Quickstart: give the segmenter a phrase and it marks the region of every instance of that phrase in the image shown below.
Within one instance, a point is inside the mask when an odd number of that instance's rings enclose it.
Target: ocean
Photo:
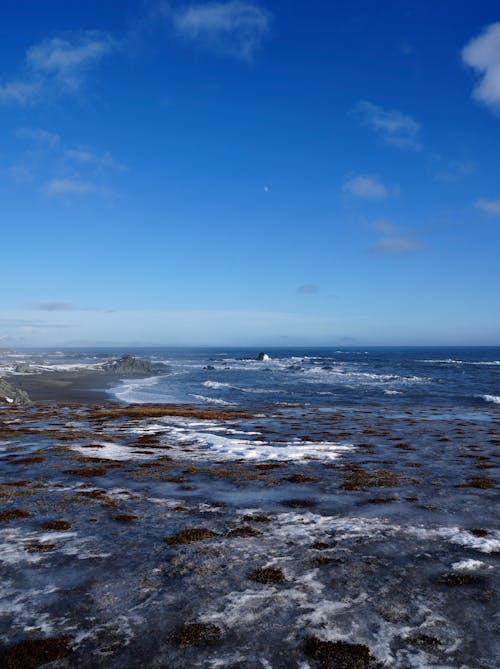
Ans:
[[[500,348],[351,348],[267,349],[268,360],[257,360],[259,349],[199,348],[100,349],[5,352],[0,356],[0,374],[10,372],[14,384],[16,364],[28,362],[32,372],[95,370],[107,360],[129,353],[151,360],[161,372],[146,379],[117,379],[108,403],[52,402],[0,407],[0,494],[4,503],[0,513],[0,657],[23,657],[41,635],[61,665],[87,668],[158,667],[213,669],[321,669],[328,667],[412,669],[497,669],[496,614],[499,588],[498,467],[500,456]]]

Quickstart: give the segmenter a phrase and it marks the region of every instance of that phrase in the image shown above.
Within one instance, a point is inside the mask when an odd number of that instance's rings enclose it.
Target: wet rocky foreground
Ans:
[[[264,407],[257,412],[211,411],[185,407],[38,405],[0,409],[0,570],[0,666],[5,667],[184,667],[260,669],[358,669],[377,667],[496,668],[499,533],[496,528],[497,472],[500,453],[499,409],[452,412],[413,409],[391,412],[371,408],[321,410],[304,407]]]

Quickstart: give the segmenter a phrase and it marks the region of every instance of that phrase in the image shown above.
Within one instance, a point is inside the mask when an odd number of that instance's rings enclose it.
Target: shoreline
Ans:
[[[14,386],[28,393],[30,399],[34,402],[60,403],[67,402],[82,404],[92,404],[102,402],[113,402],[120,403],[120,400],[112,395],[110,389],[118,384],[123,380],[115,375],[104,372],[84,371],[59,372],[54,371],[45,371],[40,373],[10,376],[3,377]]]

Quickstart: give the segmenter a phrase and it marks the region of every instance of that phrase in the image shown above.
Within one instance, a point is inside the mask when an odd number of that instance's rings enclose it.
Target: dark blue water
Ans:
[[[272,404],[294,404],[329,407],[366,404],[392,407],[412,405],[463,408],[500,404],[500,347],[446,348],[378,348],[287,348],[266,350],[271,359],[262,362],[255,359],[259,351],[255,349],[139,349],[132,352],[165,365],[166,374],[153,380],[126,382],[116,390],[120,399],[132,402],[179,402],[250,407]]]

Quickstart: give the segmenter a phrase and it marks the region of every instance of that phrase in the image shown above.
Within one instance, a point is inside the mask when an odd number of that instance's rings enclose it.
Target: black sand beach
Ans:
[[[26,391],[32,400],[36,402],[47,402],[78,403],[82,404],[113,401],[113,397],[105,389],[118,385],[119,381],[116,376],[104,372],[82,371],[56,372],[50,371],[43,371],[35,374],[17,375],[8,379],[22,390]]]

